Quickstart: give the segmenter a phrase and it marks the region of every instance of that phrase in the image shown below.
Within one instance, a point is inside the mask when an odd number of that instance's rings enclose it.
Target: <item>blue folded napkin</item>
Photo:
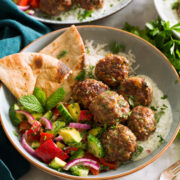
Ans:
[[[20,50],[31,42],[43,35],[50,32],[50,28],[43,24],[33,19],[18,9],[16,5],[10,0],[0,0],[0,58],[5,57],[5,56],[19,52]],[[10,143],[7,138],[0,124],[0,180],[11,180],[18,179],[28,171],[30,167],[29,163],[18,153]]]

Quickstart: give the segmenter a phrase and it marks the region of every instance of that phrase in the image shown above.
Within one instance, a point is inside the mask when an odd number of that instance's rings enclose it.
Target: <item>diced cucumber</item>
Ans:
[[[43,117],[44,117],[49,120],[52,118],[53,114],[51,110],[50,110],[44,114]]]
[[[65,166],[67,163],[59,158],[57,157],[55,157],[49,164],[50,167],[56,169],[58,169]]]
[[[68,127],[60,129],[59,134],[59,136],[60,134],[63,138],[64,143],[68,144],[71,143],[79,143],[82,139],[82,138],[79,131],[74,128],[71,128]]]
[[[84,153],[85,154],[83,150],[82,149],[78,149],[78,150],[74,152],[75,153],[71,156],[70,160],[76,159],[84,157]]]
[[[78,166],[74,166],[70,168],[71,171],[73,175],[78,176],[87,176],[89,172],[89,168],[87,167]]]
[[[80,107],[78,103],[72,103],[74,104],[70,104],[68,107],[68,109],[71,115],[77,123],[77,121],[78,121],[80,113]]]
[[[96,136],[101,135],[103,131],[104,130],[100,127],[96,127],[96,128],[91,129],[88,133],[93,135]]]
[[[94,136],[90,134],[89,134],[87,139],[88,141],[88,152],[92,153],[95,157],[100,158],[102,158],[104,154],[103,148],[101,143],[99,139]]]
[[[57,108],[61,114],[63,118],[64,119],[68,122],[70,122],[74,121],[73,117],[71,115],[68,111],[64,106],[63,104],[59,104],[57,107]]]
[[[40,113],[32,113],[32,116],[37,120],[39,120],[42,116],[42,114]]]
[[[15,104],[11,106],[9,110],[9,114],[11,121],[14,126],[18,126],[23,119],[25,117],[23,115],[15,113],[17,112],[15,111],[20,109],[20,107],[16,104]]]
[[[60,142],[56,142],[56,144],[60,149],[64,149],[65,145],[64,144]]]
[[[56,121],[52,123],[53,129],[51,130],[45,131],[48,133],[54,134],[56,136],[61,128],[64,128],[66,125],[67,124],[63,121]]]
[[[34,141],[33,143],[32,141],[31,147],[34,149],[38,148],[40,146],[40,142]]]

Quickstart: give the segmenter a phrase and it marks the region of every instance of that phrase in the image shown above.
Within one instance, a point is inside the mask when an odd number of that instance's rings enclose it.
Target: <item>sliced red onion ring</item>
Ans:
[[[23,110],[16,110],[16,113],[19,114],[25,115],[28,121],[28,123],[32,124],[31,125],[35,122],[35,118],[29,113]]]
[[[54,139],[56,141],[62,141],[63,139],[63,137],[59,135],[59,136]]]
[[[91,159],[85,158],[81,158],[73,160],[66,164],[66,166],[64,166],[65,171],[66,170],[69,170],[71,167],[79,164],[84,164],[82,165],[86,164],[87,167],[89,163],[90,165],[89,165],[91,167],[90,164],[91,165],[93,164],[94,167],[93,168],[95,167],[95,169],[99,169],[100,168],[97,164],[97,162]]]
[[[35,11],[33,10],[27,10],[27,14],[30,15],[34,15],[35,13]]]
[[[24,149],[30,154],[35,157],[37,157],[34,149],[30,147],[25,138],[25,133],[22,137],[22,138],[21,142]]]
[[[86,161],[82,163],[79,163],[85,166],[90,167],[94,169],[99,170],[100,168],[100,166],[96,164],[91,162],[86,162]]]
[[[47,118],[43,117],[40,118],[40,122],[42,122],[45,126],[46,129],[52,130],[53,128],[52,124]]]
[[[76,123],[71,123],[68,125],[72,128],[83,129],[90,129],[91,127],[92,126],[88,124]]]
[[[27,11],[25,10],[29,9],[30,6],[21,6],[17,5],[18,8],[22,11]]]

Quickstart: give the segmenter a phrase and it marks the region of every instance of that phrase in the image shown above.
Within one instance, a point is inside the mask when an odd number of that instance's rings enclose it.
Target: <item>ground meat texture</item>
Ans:
[[[103,92],[108,90],[108,86],[104,84],[100,81],[99,81],[92,79],[86,79],[86,80],[79,82],[74,86],[72,95],[73,99],[81,104],[84,108],[88,108],[90,104],[94,99],[97,95]]]
[[[39,9],[43,12],[49,15],[53,15],[51,16],[58,15],[61,11],[68,10],[72,5],[72,0],[40,0],[39,3]]]
[[[106,84],[110,86],[117,86],[120,84],[121,80],[128,78],[129,68],[128,60],[125,58],[120,56],[109,54],[104,58],[100,60],[97,64],[95,68],[95,74],[98,79],[102,81]]]
[[[80,4],[81,7],[87,10],[92,10],[102,8],[104,4],[104,0],[78,0],[74,1],[78,3],[79,4]]]
[[[94,119],[95,122],[102,126],[104,126],[104,124],[110,125],[114,125],[117,123],[123,122],[127,120],[129,114],[130,108],[128,103],[120,94],[120,96],[115,92],[111,91],[107,91],[98,95],[90,105],[89,109],[93,115]]]
[[[133,101],[135,106],[138,105],[142,105],[147,106],[151,103],[152,99],[152,96],[153,92],[151,84],[144,79],[145,78],[135,77],[130,77],[130,78],[123,80],[120,85],[119,90],[118,89],[119,94],[123,95],[128,101],[130,97],[132,101]]]
[[[132,153],[136,151],[136,146],[137,146],[136,142],[136,138],[132,131],[127,127],[123,125],[119,124],[119,125],[113,128],[110,128],[108,131],[104,132],[101,138],[102,145],[104,149],[105,153],[105,160],[109,161],[110,162],[118,162],[116,161],[124,162],[130,160],[132,156]]]
[[[156,127],[156,124],[155,115],[154,111],[147,107],[140,106],[136,106],[138,107],[133,108],[132,112],[128,120],[128,126],[136,136],[138,140],[143,140],[141,141],[147,140],[151,133],[155,131]]]

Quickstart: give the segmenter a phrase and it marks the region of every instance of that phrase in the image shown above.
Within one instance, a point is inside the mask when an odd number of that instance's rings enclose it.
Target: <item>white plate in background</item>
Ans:
[[[171,26],[172,26],[178,23],[179,21],[180,23],[180,17],[178,17],[176,10],[173,10],[172,8],[172,4],[175,2],[177,2],[177,0],[154,0],[154,2],[156,9],[158,13],[161,18],[162,19],[166,21],[169,21]],[[176,32],[174,32],[176,36],[180,39],[180,33]]]

